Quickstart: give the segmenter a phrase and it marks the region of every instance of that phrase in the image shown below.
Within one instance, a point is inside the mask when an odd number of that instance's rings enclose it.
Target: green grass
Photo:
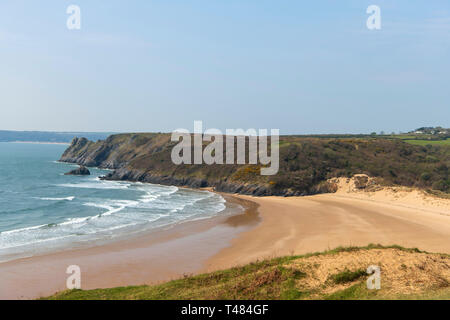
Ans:
[[[364,270],[351,271],[347,270],[331,276],[325,287],[313,289],[304,285],[303,281],[308,277],[308,269],[303,270],[299,259],[323,255],[334,255],[344,252],[357,252],[361,250],[382,249],[392,248],[407,252],[425,253],[417,249],[410,249],[394,246],[369,245],[365,247],[341,247],[323,252],[319,252],[298,256],[291,256],[261,261],[221,271],[184,278],[153,286],[136,286],[91,290],[86,291],[80,290],[65,291],[54,295],[46,299],[59,300],[170,300],[186,299],[190,300],[209,299],[248,299],[252,300],[271,299],[295,300],[300,299],[395,299],[399,297],[386,295],[381,291],[374,292],[365,288],[366,275]],[[445,289],[414,296],[404,295],[401,299],[450,299],[450,287]],[[333,293],[324,293],[324,289],[347,285],[350,287],[338,290]]]
[[[376,291],[370,291],[366,289],[364,281],[360,283],[356,284],[348,288],[338,291],[326,296],[324,299],[327,300],[356,300],[356,299],[360,300],[364,299],[365,300],[376,297]]]
[[[339,284],[347,283],[352,282],[363,277],[367,275],[365,270],[361,269],[360,270],[352,271],[346,270],[337,274],[330,276],[330,278],[334,283]]]
[[[324,297],[325,300],[375,300],[379,299],[390,300],[450,300],[450,291],[448,288],[444,289],[438,289],[431,291],[423,293],[417,294],[407,294],[409,295],[402,294],[394,295],[390,294],[384,295],[379,295],[377,291],[371,290],[367,290],[365,282],[362,281],[345,289],[337,291]]]
[[[445,140],[403,140],[406,142],[410,144],[422,146],[431,145],[450,146],[450,138],[449,138]]]

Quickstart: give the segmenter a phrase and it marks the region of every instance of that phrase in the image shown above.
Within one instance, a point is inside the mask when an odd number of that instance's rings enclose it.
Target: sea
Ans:
[[[128,238],[153,231],[160,228],[170,228],[182,222],[210,218],[224,213],[226,208],[224,197],[212,192],[167,186],[117,181],[104,181],[99,178],[109,171],[90,167],[91,176],[68,176],[63,174],[74,169],[77,165],[57,162],[68,145],[21,143],[0,143],[0,262],[79,247],[92,246]]]

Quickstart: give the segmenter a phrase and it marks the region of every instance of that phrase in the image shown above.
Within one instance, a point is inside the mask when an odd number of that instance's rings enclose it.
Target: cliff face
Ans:
[[[74,163],[90,167],[98,167],[110,169],[116,169],[123,166],[129,162],[138,154],[150,150],[140,150],[136,141],[139,136],[121,135],[109,136],[105,141],[92,142],[84,138],[74,138],[69,148],[65,151],[60,160],[60,161]],[[152,140],[151,136],[147,139]]]
[[[174,165],[171,159],[171,152],[176,143],[170,141],[170,134],[141,133],[112,135],[103,141],[93,142],[83,138],[75,138],[70,146],[61,157],[60,161],[74,163],[84,166],[106,168],[115,170],[103,178],[109,180],[124,180],[190,187],[213,187],[218,191],[264,196],[273,195],[290,196],[332,192],[336,189],[326,180],[336,177],[347,177],[362,173],[381,178],[385,183],[434,189],[449,193],[450,179],[449,181],[450,153],[448,148],[415,146],[396,140],[351,138],[341,139],[329,138],[325,139],[288,136],[280,137],[280,170],[276,176],[260,176],[260,165]]]
[[[305,193],[288,190],[275,190],[270,187],[266,177],[255,177],[241,181],[229,179],[241,166],[233,165],[227,166],[209,165],[174,165],[170,157],[172,148],[176,143],[171,143],[169,134],[124,134],[111,136],[104,141],[93,142],[83,138],[74,138],[70,146],[61,157],[60,161],[78,164],[90,167],[96,167],[115,170],[102,178],[106,180],[120,180],[135,181],[166,185],[185,186],[194,188],[213,187],[218,191],[262,196],[267,195],[300,195]],[[259,171],[259,167],[253,171]]]

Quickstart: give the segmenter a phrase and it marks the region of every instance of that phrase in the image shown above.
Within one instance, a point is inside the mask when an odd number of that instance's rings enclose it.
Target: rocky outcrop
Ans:
[[[80,166],[80,167],[67,173],[64,174],[67,175],[75,175],[77,176],[90,175],[90,171],[85,167],[84,166]]]
[[[369,181],[369,177],[367,175],[363,174],[357,174],[359,175],[354,175],[353,180],[354,178],[354,184],[357,189],[365,189],[368,185]]]
[[[333,191],[336,192],[356,193],[361,192],[373,192],[378,191],[383,189],[384,181],[380,178],[371,177],[365,174],[356,174],[349,178],[340,177],[342,178],[333,178],[328,180],[326,184],[332,185],[335,190]]]

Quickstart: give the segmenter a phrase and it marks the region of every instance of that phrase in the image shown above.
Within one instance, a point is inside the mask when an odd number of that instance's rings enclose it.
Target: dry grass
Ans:
[[[446,255],[406,251],[395,248],[385,249],[361,250],[353,252],[341,252],[335,255],[321,255],[303,259],[297,259],[290,264],[291,268],[301,270],[308,275],[299,285],[301,290],[317,291],[316,298],[324,294],[330,294],[350,287],[361,280],[357,280],[347,283],[333,285],[329,284],[330,276],[347,271],[355,272],[359,270],[365,270],[371,265],[379,266],[381,270],[381,289],[379,294],[389,296],[415,294],[424,293],[431,290],[450,287],[450,258]]]

